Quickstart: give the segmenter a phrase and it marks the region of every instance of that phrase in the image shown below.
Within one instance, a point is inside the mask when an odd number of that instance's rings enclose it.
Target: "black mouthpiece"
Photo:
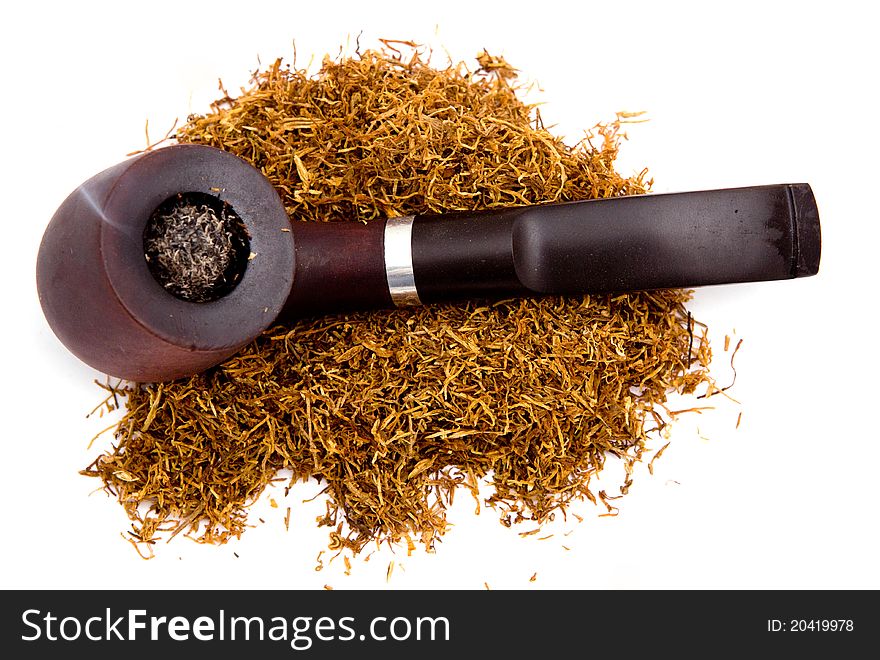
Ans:
[[[782,184],[766,186],[668,194],[654,194],[519,208],[469,214],[416,217],[413,228],[413,270],[421,302],[504,294],[562,294],[615,292],[787,279],[812,275],[818,271],[821,248],[818,209],[808,184]]]

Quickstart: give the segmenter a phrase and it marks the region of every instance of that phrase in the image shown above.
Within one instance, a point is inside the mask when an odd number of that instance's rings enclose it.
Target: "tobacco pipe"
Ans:
[[[56,336],[80,359],[106,374],[141,382],[170,380],[199,372],[225,360],[275,322],[329,313],[470,298],[617,292],[795,278],[816,274],[820,258],[820,227],[816,203],[808,184],[787,184],[669,194],[655,194],[441,215],[424,215],[363,223],[291,223],[276,190],[258,170],[230,153],[200,145],[174,145],[138,155],[87,180],[62,203],[46,229],[37,259],[37,286],[43,311]],[[224,269],[200,302],[160,278],[157,263],[165,257],[181,261],[184,279],[194,265],[186,261],[202,250],[196,243],[213,232],[225,246]],[[162,240],[181,242],[151,256],[147,244],[156,224],[175,222],[177,229]],[[181,229],[195,215],[209,224]]]

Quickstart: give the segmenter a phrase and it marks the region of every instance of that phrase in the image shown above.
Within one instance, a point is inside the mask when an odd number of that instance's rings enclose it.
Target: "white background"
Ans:
[[[628,3],[602,2],[268,3],[253,1],[229,3],[15,3],[5,8],[0,34],[2,213],[2,416],[0,420],[0,587],[409,587],[518,588],[577,587],[880,587],[877,392],[878,133],[876,16],[868,16],[870,3]],[[300,66],[349,44],[362,32],[362,46],[376,46],[378,37],[410,39],[435,46],[436,61],[471,59],[482,48],[504,56],[539,86],[545,121],[572,141],[619,110],[646,110],[651,122],[631,126],[619,165],[625,175],[650,166],[657,192],[800,181],[812,183],[822,218],[823,257],[820,275],[806,280],[702,289],[690,309],[713,329],[719,381],[730,378],[722,337],[744,338],[733,396],[739,400],[679,424],[652,478],[642,465],[616,519],[586,503],[574,509],[585,521],[560,524],[550,540],[523,539],[498,524],[492,510],[473,516],[474,501],[462,493],[450,515],[455,525],[434,554],[381,551],[343,576],[341,559],[317,573],[314,560],[327,538],[312,522],[324,505],[300,503],[318,490],[314,483],[294,490],[287,499],[276,489],[277,510],[260,501],[250,516],[267,520],[227,546],[202,546],[181,538],[157,548],[157,559],[143,562],[119,536],[129,525],[121,507],[78,474],[110,440],[108,433],[89,451],[88,440],[110,422],[84,416],[102,397],[91,381],[101,377],[68,354],[42,320],[34,284],[35,255],[42,232],[53,211],[77,184],[144,145],[145,119],[154,138],[216,98],[218,77],[233,91],[246,83],[251,70],[297,48]],[[618,472],[611,468],[599,486],[616,492]],[[294,509],[289,533],[281,522],[287,505]]]

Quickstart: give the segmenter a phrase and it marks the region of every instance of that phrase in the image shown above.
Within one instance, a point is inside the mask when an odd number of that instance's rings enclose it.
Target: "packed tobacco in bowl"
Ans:
[[[120,384],[127,411],[115,432],[115,445],[83,472],[100,478],[131,517],[133,538],[145,544],[183,531],[203,542],[221,543],[246,531],[248,506],[282,470],[294,480],[316,479],[324,488],[328,513],[317,522],[330,527],[330,547],[359,551],[370,541],[420,540],[429,550],[446,529],[446,506],[459,487],[475,493],[485,479],[489,502],[506,526],[529,519],[535,528],[576,499],[598,500],[589,483],[610,456],[624,461],[627,476],[619,489],[625,494],[651,428],[664,424],[659,413],[670,392],[691,392],[705,380],[709,346],[684,308],[688,292],[662,291],[631,294],[477,302],[329,317],[271,329],[237,355],[203,375],[160,385]],[[225,91],[208,114],[190,117],[175,139],[218,147],[239,155],[260,169],[278,189],[293,222],[359,222],[383,217],[646,193],[644,174],[628,178],[615,172],[619,121],[600,126],[572,147],[545,128],[536,108],[523,103],[516,72],[502,59],[481,52],[473,71],[464,64],[435,68],[421,50],[390,41],[380,50],[326,61],[315,75],[276,63],[254,74],[251,86],[234,99]]]

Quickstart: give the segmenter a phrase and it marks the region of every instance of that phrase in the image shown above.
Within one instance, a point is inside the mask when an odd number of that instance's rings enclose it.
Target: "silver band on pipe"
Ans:
[[[384,233],[384,254],[387,284],[392,301],[397,306],[417,305],[421,304],[415,282],[412,261],[412,234],[413,216],[390,218],[386,221]]]

